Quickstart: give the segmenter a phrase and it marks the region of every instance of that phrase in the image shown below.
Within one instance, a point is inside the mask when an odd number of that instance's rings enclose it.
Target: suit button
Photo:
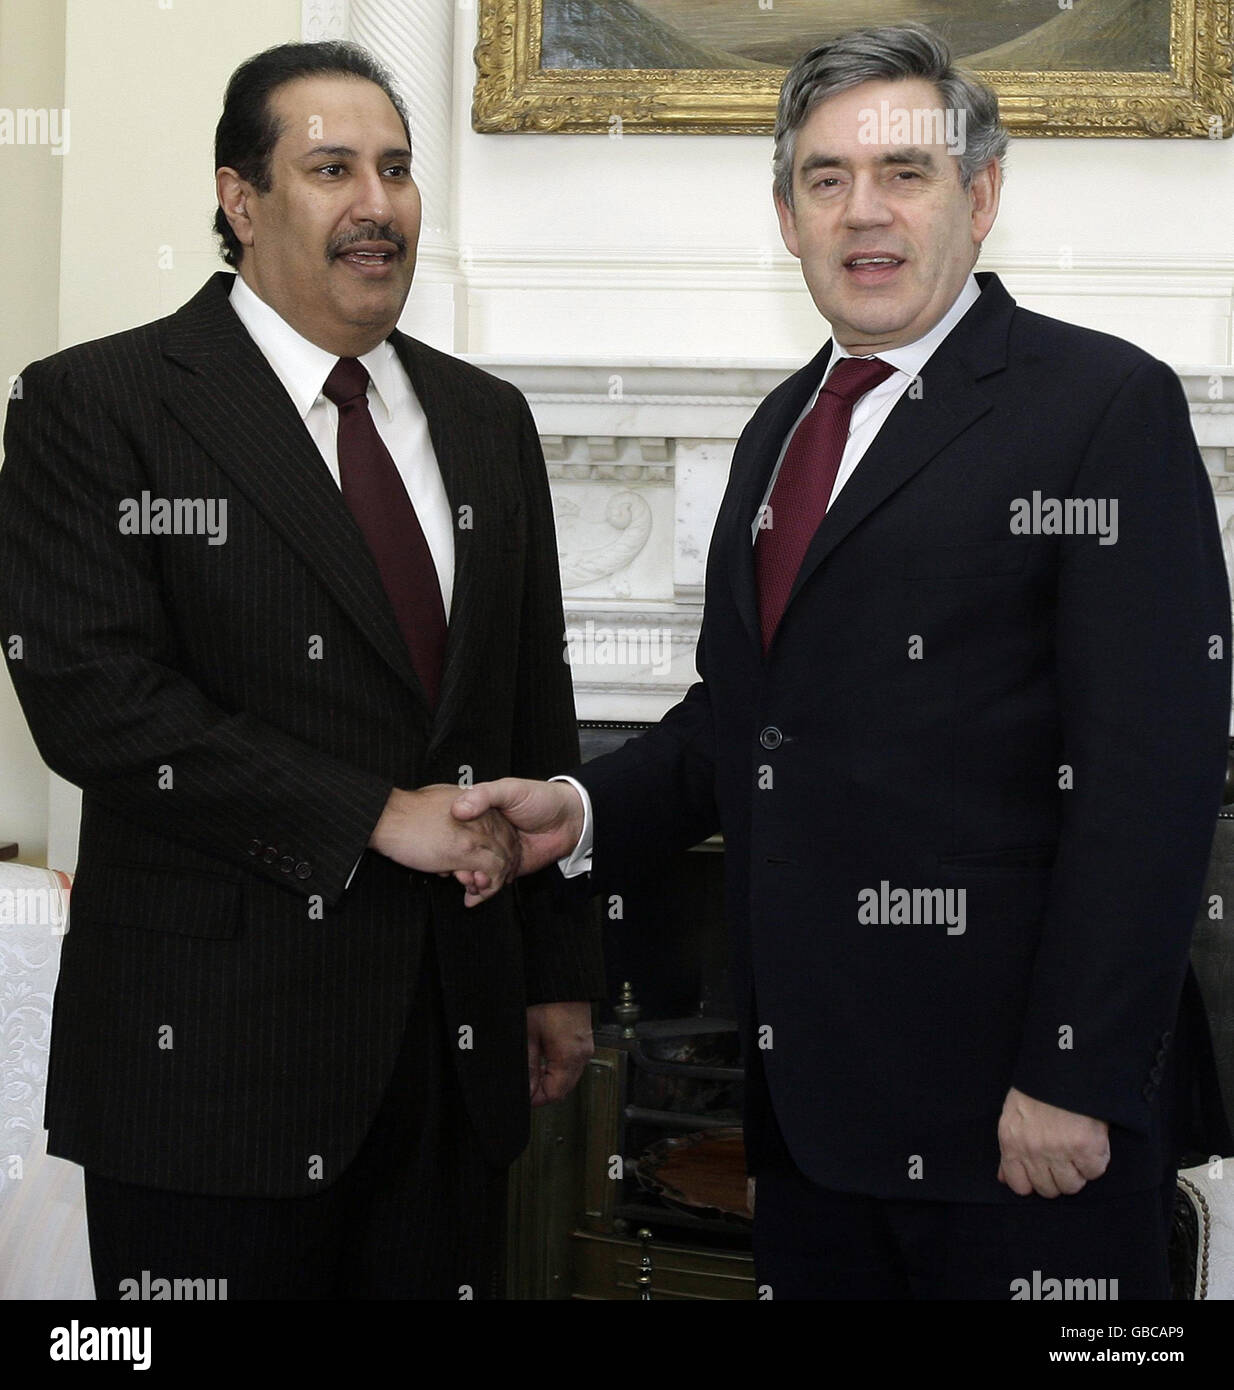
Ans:
[[[1149,1072],[1150,1079],[1155,1085],[1159,1085],[1162,1078],[1163,1070],[1160,1065],[1155,1065]]]
[[[279,868],[282,873],[287,874],[291,874],[295,865],[294,859],[290,856],[283,856],[279,862]]]
[[[253,856],[259,855],[263,847],[260,839],[253,839],[248,846],[248,853]]]
[[[261,857],[263,861],[268,864],[273,864],[277,861],[279,857],[277,849],[272,846],[267,846],[264,850]]]
[[[759,736],[760,743],[763,748],[771,750],[779,747],[783,741],[783,734],[776,726],[768,726],[762,730]]]
[[[311,865],[306,861],[300,861],[295,864],[294,873],[297,878],[306,879],[310,876],[312,872]]]
[[[1171,1031],[1165,1031],[1161,1036],[1161,1044],[1162,1048],[1167,1048],[1172,1039],[1173,1035]]]
[[[1150,1082],[1143,1087],[1142,1093],[1144,1100],[1151,1101],[1155,1092],[1155,1088]]]

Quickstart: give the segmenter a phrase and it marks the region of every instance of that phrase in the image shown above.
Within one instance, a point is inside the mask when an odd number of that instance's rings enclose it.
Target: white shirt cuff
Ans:
[[[363,850],[358,857],[348,877],[344,886],[344,891],[350,888],[351,883],[363,857]]]
[[[583,804],[584,814],[584,824],[579,840],[573,852],[568,856],[557,861],[561,871],[566,878],[572,878],[590,872],[592,867],[593,821],[592,805],[587,790],[573,778],[566,776],[556,776],[548,780],[569,783],[579,794]]]

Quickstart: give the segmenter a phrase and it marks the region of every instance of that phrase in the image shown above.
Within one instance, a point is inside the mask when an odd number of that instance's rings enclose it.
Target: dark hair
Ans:
[[[272,94],[287,83],[306,77],[335,75],[373,82],[387,95],[402,122],[410,149],[411,139],[407,111],[386,68],[361,46],[341,40],[310,43],[287,43],[267,49],[243,62],[230,77],[215,134],[215,168],[230,167],[262,194],[272,187],[270,159],[283,129],[269,102]],[[239,266],[244,250],[220,205],[215,211],[214,229],[220,240],[223,260],[232,267]]]

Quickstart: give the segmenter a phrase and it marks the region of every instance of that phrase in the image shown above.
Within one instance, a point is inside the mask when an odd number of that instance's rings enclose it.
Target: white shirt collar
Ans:
[[[911,377],[916,377],[933,353],[980,296],[981,290],[972,272],[950,308],[933,328],[920,338],[910,344],[877,353],[878,358]],[[833,339],[833,352],[827,368],[828,373],[841,358],[854,355]]]
[[[229,296],[231,306],[287,390],[302,420],[322,396],[323,385],[339,359],[299,334],[237,274]],[[374,391],[389,419],[397,393],[393,375],[402,368],[393,345],[387,339],[358,359],[369,373],[371,382],[370,399]]]

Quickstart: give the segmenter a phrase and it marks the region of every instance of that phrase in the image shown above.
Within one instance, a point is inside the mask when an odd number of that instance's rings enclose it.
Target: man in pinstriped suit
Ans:
[[[575,760],[576,741],[550,504],[538,439],[526,403],[512,387],[402,335],[394,328],[411,285],[420,217],[406,117],[383,70],[350,45],[285,45],[249,60],[233,76],[216,138],[220,233],[229,265],[176,314],[143,328],[70,349],[27,369],[9,417],[0,493],[0,614],[23,645],[11,675],[43,757],[84,791],[78,874],[56,1001],[46,1114],[51,1152],[84,1165],[97,1296],[114,1299],[141,1278],[227,1278],[230,1297],[481,1297],[494,1289],[503,1175],[528,1138],[527,1062],[534,1104],[566,1094],[591,1051],[589,999],[602,989],[597,942],[552,874],[534,876],[470,913],[450,871],[467,870],[492,894],[518,867],[514,838],[497,815],[473,829],[448,816],[460,780],[544,775]],[[369,487],[368,468],[382,467],[418,538],[419,571],[392,578],[407,549],[383,553],[350,489]],[[421,649],[417,613],[442,613],[441,642]],[[358,391],[336,402],[330,383],[359,363]]]

